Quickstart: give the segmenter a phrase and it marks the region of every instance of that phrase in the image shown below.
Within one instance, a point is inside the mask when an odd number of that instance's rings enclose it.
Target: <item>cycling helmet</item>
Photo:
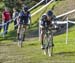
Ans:
[[[53,16],[53,13],[50,9],[47,13],[48,16]]]
[[[26,6],[25,5],[23,9],[25,10],[23,11],[28,11],[28,7]]]

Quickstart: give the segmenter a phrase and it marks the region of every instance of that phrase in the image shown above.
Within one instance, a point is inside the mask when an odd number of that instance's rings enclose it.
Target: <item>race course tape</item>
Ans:
[[[29,9],[29,11],[30,11],[42,3],[44,0],[41,0],[41,1]]]

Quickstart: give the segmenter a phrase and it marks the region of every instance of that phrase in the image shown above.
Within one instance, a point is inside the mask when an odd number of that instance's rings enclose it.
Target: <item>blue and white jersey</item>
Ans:
[[[56,22],[56,18],[54,14],[53,16],[51,20],[52,21],[48,21],[47,19],[47,15],[45,14],[43,14],[39,22],[40,29],[41,28],[46,28],[50,27],[54,28],[58,28],[58,26]],[[52,23],[53,20],[54,23]]]
[[[19,15],[20,19],[23,20],[28,21],[28,20],[30,17],[30,12],[24,13],[24,11],[21,11]]]
[[[29,20],[31,17],[30,12],[26,12],[22,11],[19,13],[19,20],[20,18],[19,24],[23,24],[27,25],[29,21]]]
[[[47,15],[45,14],[43,15],[42,16],[40,20],[40,26],[43,27],[41,26],[46,27],[47,27],[51,25],[51,21],[48,21],[47,19]]]

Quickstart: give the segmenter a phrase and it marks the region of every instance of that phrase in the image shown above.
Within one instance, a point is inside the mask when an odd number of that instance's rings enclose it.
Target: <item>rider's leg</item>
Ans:
[[[53,47],[54,46],[53,39],[53,32],[51,30],[51,33],[49,37],[50,39],[49,38],[50,42],[50,47]]]
[[[44,29],[41,29],[41,45],[42,43],[41,47],[43,50],[44,47],[43,46],[44,42],[43,44],[44,33]]]
[[[19,40],[20,31],[21,27],[21,25],[18,25],[17,34],[17,39]]]
[[[24,30],[26,31],[27,25],[23,25]]]
[[[54,46],[53,39],[53,34],[52,32],[51,38],[52,44],[52,48]]]
[[[23,42],[25,38],[25,34],[27,25],[23,25],[24,31]]]

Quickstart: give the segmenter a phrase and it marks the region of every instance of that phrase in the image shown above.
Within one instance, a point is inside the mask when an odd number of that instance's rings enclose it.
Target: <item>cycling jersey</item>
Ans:
[[[30,12],[26,12],[26,13],[23,11],[21,11],[19,16],[20,20],[20,23],[18,24],[23,24],[27,25],[28,23],[28,21],[30,17]]]
[[[52,18],[50,22],[49,20],[48,22],[47,17],[46,15],[43,15],[41,19],[41,26],[46,27],[52,26],[52,22],[51,24]]]

